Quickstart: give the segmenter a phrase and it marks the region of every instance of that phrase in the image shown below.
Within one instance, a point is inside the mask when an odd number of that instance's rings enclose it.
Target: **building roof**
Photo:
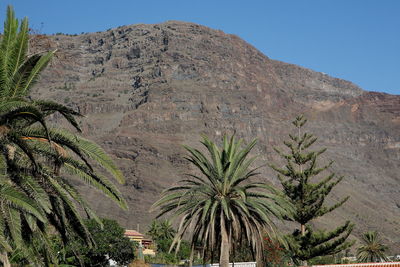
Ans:
[[[125,230],[124,236],[125,234],[125,236],[129,236],[142,237],[143,239],[144,235],[140,233],[135,230]]]

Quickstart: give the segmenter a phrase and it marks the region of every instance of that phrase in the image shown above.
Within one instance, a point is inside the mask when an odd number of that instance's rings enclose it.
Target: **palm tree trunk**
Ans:
[[[7,252],[1,252],[0,255],[0,260],[3,264],[4,267],[11,267],[11,265],[9,261],[8,254]]]
[[[220,218],[221,226],[221,240],[220,259],[220,267],[229,267],[229,257],[230,247],[228,233],[226,227],[223,211],[221,211],[221,220]]]
[[[193,265],[194,254],[195,250],[194,252],[195,249],[194,244],[192,244],[191,249],[191,251],[189,261],[189,267],[192,267]]]
[[[206,246],[203,246],[202,251],[202,256],[203,262],[202,262],[204,267],[206,266],[207,256],[208,258],[208,252],[205,247]]]
[[[236,253],[236,248],[235,244],[236,244],[235,242],[231,242],[232,244],[232,267],[236,266],[235,265],[235,259],[236,255],[235,251]],[[232,234],[229,235],[232,236]]]

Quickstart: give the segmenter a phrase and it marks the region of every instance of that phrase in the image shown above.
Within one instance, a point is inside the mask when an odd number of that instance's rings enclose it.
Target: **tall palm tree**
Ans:
[[[202,143],[208,152],[208,157],[197,149],[188,146],[184,147],[189,153],[187,160],[197,168],[199,174],[189,174],[189,179],[180,180],[180,185],[174,186],[164,191],[161,198],[153,205],[153,209],[157,207],[161,210],[159,216],[171,212],[175,213],[173,218],[181,217],[179,227],[172,244],[171,249],[175,246],[179,250],[179,243],[184,235],[189,236],[193,255],[194,246],[201,244],[204,257],[216,251],[220,256],[220,267],[229,267],[229,260],[233,242],[244,240],[256,253],[257,261],[262,260],[263,238],[266,228],[271,236],[276,236],[276,230],[272,219],[290,215],[292,208],[288,202],[271,186],[264,183],[253,183],[249,179],[257,174],[257,169],[249,168],[256,158],[254,157],[248,158],[249,153],[255,145],[256,140],[241,149],[242,140],[236,141],[233,136],[229,139],[225,136],[223,140],[223,145],[221,149],[204,135]]]
[[[160,224],[158,220],[153,220],[150,225],[149,230],[148,229],[147,233],[153,240],[154,241],[159,240],[161,233],[161,228]]]
[[[172,226],[171,222],[168,220],[158,221],[160,220],[153,220],[151,224],[147,233],[154,241],[158,241],[162,240],[173,239],[175,232],[176,232]]]
[[[388,261],[388,256],[384,253],[387,251],[388,247],[384,245],[379,237],[378,233],[375,231],[369,231],[365,233],[364,233],[362,237],[362,241],[363,243],[357,250],[357,260],[360,262],[383,262]]]
[[[87,241],[88,245],[93,244],[90,235],[78,211],[80,207],[88,216],[99,220],[75,188],[71,184],[69,177],[73,176],[98,189],[119,204],[122,208],[126,208],[126,203],[120,193],[110,180],[94,169],[93,162],[100,166],[120,183],[124,181],[123,175],[106,153],[97,145],[66,130],[47,127],[46,118],[56,112],[60,114],[80,133],[80,129],[75,117],[81,115],[66,106],[51,101],[33,100],[28,97],[30,90],[38,78],[40,73],[46,66],[51,59],[55,51],[41,54],[28,55],[28,22],[26,18],[20,24],[12,9],[9,5],[0,44],[0,161],[5,179],[4,184],[18,192],[20,196],[26,196],[32,200],[31,206],[39,211],[35,213],[31,210],[13,207],[12,217],[7,220],[5,216],[7,209],[7,205],[0,205],[0,235],[5,235],[8,247],[15,248],[23,248],[27,240],[39,235],[45,239],[45,226],[48,222],[61,236],[64,241],[68,241],[69,237],[77,234]],[[0,244],[4,248],[0,252],[7,253],[6,244]],[[23,239],[21,237],[21,228],[24,228]],[[11,225],[15,229],[14,233],[10,230]],[[9,224],[2,224],[3,219]]]
[[[160,239],[165,239],[163,240],[171,239],[174,237],[175,233],[176,232],[172,226],[171,222],[168,220],[162,220],[160,224]]]

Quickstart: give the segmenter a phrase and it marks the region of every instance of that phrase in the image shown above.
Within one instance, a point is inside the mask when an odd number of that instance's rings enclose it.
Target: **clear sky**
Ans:
[[[18,17],[28,16],[32,28],[38,29],[42,33],[50,34],[59,32],[66,33],[97,32],[123,25],[143,23],[158,23],[170,20],[178,20],[197,23],[229,33],[236,34],[260,50],[270,58],[292,63],[354,82],[365,90],[386,92],[400,95],[400,0],[246,0],[75,0],[0,0],[0,17],[3,22],[7,4],[13,5]]]

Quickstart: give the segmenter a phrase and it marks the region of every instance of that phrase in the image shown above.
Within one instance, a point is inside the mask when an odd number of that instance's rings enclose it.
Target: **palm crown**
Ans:
[[[382,244],[378,234],[376,231],[369,231],[365,233],[364,233],[362,237],[362,239],[363,245],[358,248],[357,251],[357,260],[360,262],[375,262],[388,261],[388,257],[385,253],[388,248],[384,245]]]
[[[62,129],[50,128],[46,123],[46,118],[56,112],[62,115],[76,130],[81,131],[75,118],[82,115],[67,107],[51,101],[37,100],[31,100],[27,96],[42,70],[47,66],[55,51],[42,54],[36,54],[28,56],[28,43],[29,39],[27,18],[23,19],[20,26],[11,7],[8,7],[4,30],[0,43],[0,167],[2,175],[0,181],[0,190],[10,193],[1,196],[10,200],[0,202],[9,204],[0,205],[1,212],[0,221],[0,251],[10,250],[11,248],[26,247],[33,235],[39,235],[45,239],[46,233],[46,224],[51,224],[61,235],[65,242],[73,233],[77,233],[91,245],[90,235],[78,211],[78,205],[91,217],[96,218],[100,222],[93,212],[70,182],[71,175],[100,190],[115,201],[122,207],[126,208],[126,202],[114,185],[104,176],[94,169],[91,162],[95,162],[118,181],[123,182],[123,175],[106,153],[97,145],[83,138]]]
[[[282,218],[287,215],[291,208],[290,204],[278,194],[273,187],[263,183],[250,182],[249,179],[258,174],[256,169],[249,168],[255,160],[255,157],[248,158],[249,153],[255,145],[256,141],[251,142],[245,148],[241,149],[242,140],[236,141],[233,135],[230,139],[224,137],[222,150],[218,147],[204,135],[202,143],[210,156],[208,157],[198,150],[188,146],[184,146],[189,153],[187,160],[197,168],[201,175],[188,174],[190,178],[180,181],[180,185],[175,186],[165,190],[160,200],[155,203],[155,207],[159,206],[161,210],[160,216],[169,212],[174,212],[174,217],[181,217],[179,227],[172,246],[178,245],[185,233],[191,236],[192,251],[196,244],[201,244],[204,258],[209,253],[220,252],[220,262],[224,267],[229,261],[229,255],[233,248],[232,243],[241,239],[246,240],[256,253],[260,260],[262,253],[262,242],[265,229],[269,229],[272,236],[276,233],[272,217]]]

